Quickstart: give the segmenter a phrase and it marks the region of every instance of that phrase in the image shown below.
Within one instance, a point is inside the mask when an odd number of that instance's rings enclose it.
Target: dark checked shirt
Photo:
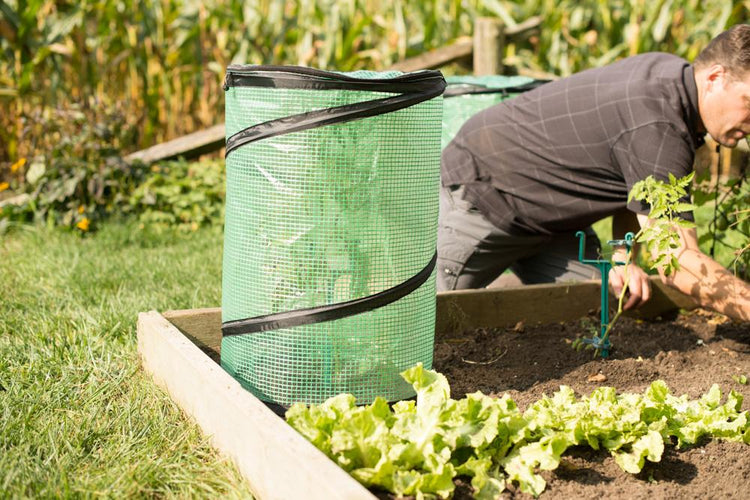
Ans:
[[[680,57],[661,53],[650,53],[631,57],[605,67],[585,71],[545,85],[487,109],[469,119],[443,153],[441,178],[443,186],[464,185],[466,199],[499,228],[512,234],[552,234],[578,230],[625,207],[636,213],[648,213],[648,207],[640,202],[627,202],[627,196],[634,183],[651,175],[664,181],[670,173],[680,178],[691,172],[696,148],[702,144],[696,85],[692,66]]]

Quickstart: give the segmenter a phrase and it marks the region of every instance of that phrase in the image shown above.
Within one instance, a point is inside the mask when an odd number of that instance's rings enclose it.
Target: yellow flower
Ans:
[[[85,216],[83,219],[79,221],[76,225],[77,228],[85,232],[89,230],[90,223],[89,219]]]
[[[79,206],[77,210],[79,214],[83,214],[85,210],[85,208],[82,204],[81,206]]]
[[[4,191],[8,189],[9,189],[9,183],[7,182],[4,182],[0,183],[0,192]]]
[[[10,167],[11,171],[11,173],[15,173],[16,172],[25,165],[26,161],[26,158],[21,158]]]

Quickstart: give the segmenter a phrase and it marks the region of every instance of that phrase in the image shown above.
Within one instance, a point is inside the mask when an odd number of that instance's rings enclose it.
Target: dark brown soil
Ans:
[[[732,377],[750,376],[750,323],[733,323],[723,317],[699,310],[670,319],[642,320],[621,317],[611,337],[613,348],[608,360],[594,359],[592,350],[575,351],[570,344],[590,327],[598,328],[598,318],[593,316],[577,322],[546,325],[519,325],[506,329],[483,329],[436,338],[434,368],[448,377],[455,400],[477,389],[487,394],[510,394],[522,410],[545,394],[552,394],[562,385],[571,386],[579,395],[588,394],[598,386],[613,386],[620,392],[641,392],[654,380],[663,379],[676,395],[688,394],[692,398],[700,396],[717,382],[725,396],[731,388],[744,396],[743,410],[750,408],[750,385],[742,385]],[[660,463],[648,463],[640,474],[632,475],[622,471],[607,453],[584,448],[569,449],[556,471],[542,473],[549,484],[541,498],[568,499],[594,498],[703,499],[707,498],[750,499],[750,445],[712,441],[700,446],[683,450],[668,446]],[[460,481],[454,499],[471,498],[471,488]],[[505,492],[505,498],[532,498],[513,490]]]

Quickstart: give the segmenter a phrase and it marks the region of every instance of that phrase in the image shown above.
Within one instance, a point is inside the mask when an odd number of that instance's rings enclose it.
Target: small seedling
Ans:
[[[678,179],[669,173],[669,182],[660,181],[650,176],[634,185],[630,192],[628,201],[635,199],[646,203],[650,206],[649,217],[650,224],[641,228],[632,238],[611,241],[610,245],[627,247],[625,262],[599,260],[589,261],[583,259],[583,250],[585,239],[584,232],[578,232],[579,242],[579,260],[599,267],[602,275],[602,293],[601,334],[588,338],[577,339],[573,344],[574,348],[579,349],[583,347],[594,348],[596,353],[607,358],[611,345],[609,338],[610,332],[622,313],[624,300],[630,277],[628,272],[632,257],[630,250],[631,240],[643,244],[650,255],[649,268],[654,269],[659,268],[668,277],[680,268],[676,254],[680,247],[680,237],[675,227],[695,227],[694,223],[678,216],[682,213],[692,211],[694,206],[684,201],[688,197],[687,188],[692,181],[694,173]],[[625,265],[624,286],[618,298],[618,309],[613,319],[609,322],[608,287],[608,274],[611,267]]]
[[[688,198],[687,189],[694,176],[694,172],[678,180],[670,173],[668,182],[659,181],[650,176],[634,185],[629,196],[629,201],[634,199],[643,201],[650,206],[649,219],[651,223],[636,234],[636,242],[643,244],[648,251],[651,258],[650,267],[654,269],[660,268],[665,275],[669,276],[679,269],[679,263],[676,254],[680,247],[680,237],[675,227],[691,228],[696,226],[693,222],[680,218],[679,214],[691,211],[695,208],[693,204],[684,202]]]
[[[609,317],[609,288],[608,284],[609,272],[614,265],[625,265],[630,259],[630,252],[634,235],[628,232],[624,240],[612,240],[608,243],[616,249],[623,248],[625,249],[627,256],[626,262],[615,261],[613,257],[610,261],[606,259],[600,260],[590,260],[584,258],[585,240],[585,232],[579,231],[576,235],[579,239],[579,259],[581,262],[593,265],[599,268],[601,276],[601,317],[600,332],[596,333],[591,338],[579,338],[573,346],[577,349],[584,347],[593,347],[597,353],[600,353],[602,357],[607,357],[611,344],[609,341],[610,324]],[[625,294],[621,294],[619,303],[618,313],[613,320],[612,323],[617,319],[622,308],[622,300]]]
[[[740,375],[738,376],[732,376],[733,380],[739,384],[743,385],[747,385],[748,381],[748,379],[746,375]]]

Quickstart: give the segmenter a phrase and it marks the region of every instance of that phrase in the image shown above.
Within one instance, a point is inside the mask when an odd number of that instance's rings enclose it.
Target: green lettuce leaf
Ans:
[[[614,457],[617,464],[625,471],[634,474],[639,473],[642,469],[646,459],[653,462],[657,462],[661,460],[662,455],[664,448],[664,442],[660,433],[656,431],[648,431],[648,433],[634,441],[630,447],[630,452],[619,451],[614,453]]]
[[[382,488],[400,496],[413,496],[418,499],[448,498],[453,494],[456,475],[470,477],[476,499],[499,498],[508,481],[516,483],[522,492],[537,496],[545,490],[546,483],[539,470],[555,470],[568,447],[582,445],[608,450],[622,469],[635,474],[642,470],[646,460],[656,462],[661,460],[665,444],[675,439],[680,447],[696,444],[706,437],[750,443],[750,425],[746,411],[742,413],[742,396],[731,390],[724,404],[719,386],[714,384],[699,400],[673,396],[664,382],[655,380],[642,394],[618,394],[612,387],[600,387],[587,396],[578,398],[572,388],[563,386],[550,397],[545,395],[522,414],[508,394],[495,399],[476,391],[459,400],[452,400],[446,377],[419,364],[403,372],[402,377],[416,390],[416,401],[403,401],[390,405],[379,397],[371,405],[358,406],[352,394],[337,395],[319,405],[294,404],[285,415],[289,424],[365,486]]]

